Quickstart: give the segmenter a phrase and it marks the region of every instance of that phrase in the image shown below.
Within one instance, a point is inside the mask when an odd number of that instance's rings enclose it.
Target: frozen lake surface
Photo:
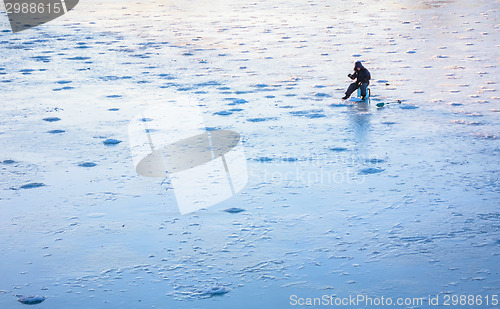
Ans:
[[[22,308],[15,295],[46,297],[36,308],[290,308],[290,296],[305,297],[364,295],[389,298],[425,298],[423,305],[400,306],[406,308],[427,308],[427,297],[439,295],[441,308],[447,295],[480,295],[484,298],[500,294],[499,123],[499,1],[372,1],[367,3],[348,1],[105,1],[87,0],[62,17],[47,24],[15,34],[11,33],[4,8],[0,20],[0,115],[0,210],[0,308]],[[154,104],[163,104],[181,95],[198,102],[208,128],[233,130],[242,135],[249,175],[248,185],[235,196],[211,208],[180,216],[170,183],[136,174],[128,144],[127,124],[136,115]],[[361,59],[372,75],[370,104],[341,101],[354,62]],[[483,303],[481,308],[497,308]]]

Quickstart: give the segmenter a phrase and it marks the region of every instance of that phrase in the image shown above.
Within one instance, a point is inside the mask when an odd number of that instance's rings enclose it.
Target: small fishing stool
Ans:
[[[371,94],[370,88],[367,87],[367,91],[366,89],[367,95],[365,99],[368,98],[370,98]],[[357,97],[361,99],[361,88],[358,88],[357,91]]]

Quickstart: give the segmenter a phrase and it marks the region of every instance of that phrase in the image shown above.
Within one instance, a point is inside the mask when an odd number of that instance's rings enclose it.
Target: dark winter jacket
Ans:
[[[370,72],[363,66],[361,62],[359,62],[359,61],[355,63],[355,65],[354,69],[355,73],[350,75],[351,80],[352,79],[356,79],[356,83],[369,83],[369,81],[371,78]],[[357,67],[361,68],[362,69],[358,71]]]

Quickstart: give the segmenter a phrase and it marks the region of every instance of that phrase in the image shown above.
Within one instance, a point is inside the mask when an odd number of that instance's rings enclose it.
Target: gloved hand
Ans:
[[[353,75],[352,74],[348,74],[347,76],[352,79],[353,79]]]

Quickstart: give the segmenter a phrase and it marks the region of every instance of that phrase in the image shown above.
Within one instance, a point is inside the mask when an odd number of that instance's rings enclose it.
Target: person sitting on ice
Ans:
[[[350,84],[346,92],[344,97],[341,99],[345,100],[349,98],[353,92],[359,88],[361,88],[361,99],[364,100],[366,96],[367,87],[371,78],[370,72],[364,67],[360,61],[356,61],[354,68],[354,74],[348,74],[348,77],[352,79],[352,80],[356,79],[356,81]]]

